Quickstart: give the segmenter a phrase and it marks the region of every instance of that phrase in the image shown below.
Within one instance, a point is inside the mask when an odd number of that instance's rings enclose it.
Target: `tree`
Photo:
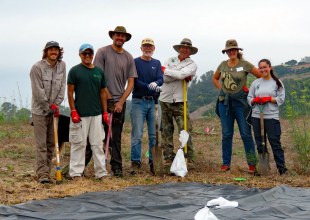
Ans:
[[[9,102],[4,102],[1,106],[1,112],[3,113],[6,120],[9,120],[14,118],[17,108],[15,105]]]
[[[291,66],[295,66],[298,62],[297,61],[293,59],[294,60],[292,60],[285,62],[285,65]]]

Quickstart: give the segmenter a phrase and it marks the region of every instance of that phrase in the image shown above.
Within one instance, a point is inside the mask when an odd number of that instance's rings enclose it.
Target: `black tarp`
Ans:
[[[142,220],[153,219],[171,219],[175,220],[188,219],[193,219],[198,210],[204,207],[209,200],[221,197],[231,201],[236,201],[240,204],[237,208],[219,209],[211,208],[211,211],[220,219],[248,219],[252,220],[287,219],[310,219],[310,189],[306,188],[295,188],[282,185],[268,190],[264,190],[253,188],[248,188],[232,185],[214,185],[198,183],[168,183],[167,184],[140,186],[130,187],[121,191],[112,191],[87,193],[74,197],[68,197],[61,199],[52,199],[37,201],[33,201],[12,206],[0,206],[0,219],[110,219]]]

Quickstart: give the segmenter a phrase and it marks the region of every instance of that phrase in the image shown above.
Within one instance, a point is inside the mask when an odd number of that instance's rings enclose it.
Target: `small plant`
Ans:
[[[292,123],[292,135],[294,144],[294,148],[296,151],[298,155],[298,159],[299,165],[303,173],[309,173],[310,169],[310,129],[308,124],[306,124],[306,121],[303,121],[303,125],[299,127],[294,123]]]
[[[298,165],[300,168],[302,173],[308,174],[310,171],[310,128],[307,122],[309,118],[309,111],[310,109],[309,104],[308,95],[306,95],[306,89],[304,89],[300,95],[297,95],[296,91],[292,91],[291,94],[292,99],[287,100],[285,108],[286,116],[289,120],[291,125],[291,131],[290,133],[293,140],[294,145],[294,149],[295,149],[298,156]]]

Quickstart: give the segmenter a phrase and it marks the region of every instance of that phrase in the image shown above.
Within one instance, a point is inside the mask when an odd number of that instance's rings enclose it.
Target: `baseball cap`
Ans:
[[[146,38],[142,40],[141,45],[141,46],[147,44],[155,46],[154,41],[150,38]]]
[[[83,44],[80,46],[79,51],[80,53],[83,52],[88,49],[92,50],[94,53],[94,49],[93,46],[87,43]]]
[[[51,47],[55,47],[60,48],[59,43],[55,41],[50,41],[46,43],[44,50],[50,48]]]

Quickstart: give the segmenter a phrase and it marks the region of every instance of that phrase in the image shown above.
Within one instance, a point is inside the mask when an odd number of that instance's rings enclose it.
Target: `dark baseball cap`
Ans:
[[[59,43],[55,41],[50,41],[46,43],[44,50],[45,50],[51,47],[55,47],[60,48]]]

